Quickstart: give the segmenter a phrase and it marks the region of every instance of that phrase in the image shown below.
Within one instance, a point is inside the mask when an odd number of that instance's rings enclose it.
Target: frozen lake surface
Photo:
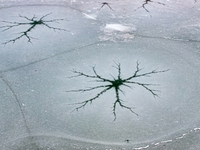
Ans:
[[[96,150],[108,149],[125,150],[188,149],[192,150],[200,149],[200,119],[199,115],[200,111],[200,28],[200,6],[200,1],[187,0],[183,2],[170,0],[166,1],[162,0],[144,2],[127,0],[121,1],[110,0],[106,2],[101,0],[97,1],[62,0],[7,1],[1,0],[0,5],[0,44],[0,148],[4,150],[67,150],[71,149]]]

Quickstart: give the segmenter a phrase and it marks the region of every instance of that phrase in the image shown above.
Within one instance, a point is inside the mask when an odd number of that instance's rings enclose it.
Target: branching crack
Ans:
[[[6,21],[2,21],[0,22],[5,23],[8,25],[0,26],[1,29],[2,27],[3,31],[3,32],[11,29],[16,27],[23,26],[28,26],[26,25],[31,26],[18,34],[20,34],[20,35],[13,39],[7,41],[1,44],[7,45],[6,44],[13,42],[11,43],[15,43],[18,40],[24,37],[28,39],[26,40],[30,43],[32,43],[31,39],[36,39],[32,37],[29,34],[36,26],[41,25],[45,26],[50,29],[53,29],[55,32],[56,30],[63,31],[67,31],[64,29],[50,26],[48,23],[54,22],[59,23],[59,21],[65,20],[67,19],[60,19],[44,20],[44,18],[45,18],[51,14],[53,13],[49,13],[45,15],[38,19],[36,19],[37,17],[35,15],[31,18],[29,18],[25,16],[23,16],[19,14],[19,17],[24,19],[27,21],[25,22],[14,22]]]
[[[142,8],[147,12],[148,12],[151,17],[152,17],[149,11],[149,10],[144,6],[149,5],[151,4],[149,2],[153,3],[157,3],[157,4],[165,6],[165,4],[160,2],[155,2],[151,0],[145,0],[143,4],[141,6],[134,10],[135,11],[141,8]]]
[[[104,2],[103,2],[101,7],[98,9],[101,10],[106,4],[110,9],[110,10],[114,11],[110,5],[110,3]]]
[[[168,71],[169,69],[160,71],[156,69],[149,72],[144,73],[140,73],[141,70],[143,70],[139,68],[139,64],[137,61],[136,65],[136,69],[134,73],[130,76],[127,78],[123,79],[121,76],[121,67],[120,63],[115,63],[115,66],[112,66],[117,69],[118,73],[117,77],[116,78],[112,76],[113,78],[113,80],[107,79],[98,74],[94,67],[92,68],[93,72],[93,75],[90,75],[79,71],[73,70],[72,71],[75,75],[68,78],[81,77],[89,78],[94,79],[95,79],[95,82],[106,83],[103,85],[101,85],[93,87],[83,89],[71,90],[65,91],[68,92],[86,92],[98,89],[102,89],[100,92],[93,97],[84,101],[72,104],[80,105],[73,110],[79,111],[78,110],[81,108],[85,107],[88,103],[92,104],[93,101],[97,99],[102,95],[111,89],[114,89],[115,91],[115,96],[116,98],[113,104],[113,111],[114,119],[115,121],[117,116],[116,113],[116,109],[118,104],[121,108],[124,108],[129,110],[129,111],[138,116],[139,115],[135,112],[134,112],[132,107],[127,106],[123,104],[123,100],[121,99],[119,93],[122,92],[120,93],[124,94],[123,90],[121,90],[121,87],[124,86],[131,88],[131,84],[137,85],[144,88],[145,89],[155,97],[158,97],[157,90],[154,90],[150,88],[150,86],[154,86],[158,84],[149,84],[133,81],[133,79],[141,77],[145,77],[150,76],[154,74],[161,73]]]

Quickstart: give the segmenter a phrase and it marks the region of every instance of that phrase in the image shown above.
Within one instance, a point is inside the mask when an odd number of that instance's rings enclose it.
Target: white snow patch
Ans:
[[[83,14],[85,18],[94,20],[98,20],[96,19],[97,17],[97,15],[93,14],[87,14],[82,12],[82,14]]]
[[[134,25],[128,26],[129,25],[115,24],[106,24],[102,29],[104,33],[104,35],[99,36],[100,40],[103,41],[108,41],[119,42],[119,41],[123,42],[127,42],[131,41],[134,37],[133,33],[131,32],[136,30],[136,27]]]
[[[132,26],[127,26],[120,24],[106,24],[105,29],[106,30],[118,31],[123,32],[129,32],[135,30],[136,30],[135,26],[130,27]]]

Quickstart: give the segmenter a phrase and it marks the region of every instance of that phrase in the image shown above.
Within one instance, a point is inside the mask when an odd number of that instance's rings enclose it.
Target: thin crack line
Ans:
[[[36,63],[42,62],[42,61],[50,59],[64,54],[74,51],[74,52],[81,49],[94,45],[99,44],[106,42],[107,41],[98,41],[100,42],[91,43],[87,45],[84,45],[80,47],[74,48],[70,50],[61,52],[53,55],[51,55],[48,57],[44,58],[31,62],[24,65],[19,66],[3,70],[0,71],[0,73],[4,73],[18,69],[23,68]]]
[[[19,108],[23,121],[27,132],[30,138],[31,136],[31,132],[29,126],[28,128],[28,124],[24,113],[22,107],[18,98],[16,94],[11,86],[8,82],[9,81],[7,81],[4,79],[2,74],[1,73],[0,77],[2,80],[7,86],[11,92],[14,97],[15,100]]]
[[[129,33],[132,34],[136,37],[146,38],[159,39],[167,40],[174,41],[187,42],[200,42],[200,40],[185,39],[183,39],[179,38],[181,39],[177,38],[166,37],[168,36],[164,37],[166,36],[162,37],[151,36],[145,35],[136,34],[134,35],[133,33]]]

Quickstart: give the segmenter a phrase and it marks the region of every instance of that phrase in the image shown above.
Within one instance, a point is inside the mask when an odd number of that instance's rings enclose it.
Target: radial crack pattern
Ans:
[[[92,102],[99,98],[102,95],[111,89],[114,89],[115,91],[115,100],[113,104],[113,111],[114,119],[115,121],[117,116],[116,111],[117,105],[118,105],[122,108],[128,109],[129,111],[138,116],[139,115],[135,112],[134,112],[132,107],[127,106],[123,104],[123,100],[120,97],[120,91],[123,95],[124,94],[123,90],[120,88],[124,86],[131,88],[131,85],[136,85],[142,87],[155,97],[158,97],[157,90],[152,89],[149,87],[154,86],[158,84],[150,84],[142,83],[134,81],[135,78],[143,77],[147,77],[153,75],[153,74],[162,73],[167,71],[170,69],[166,70],[162,70],[160,71],[156,69],[149,72],[144,73],[140,73],[142,69],[140,69],[139,64],[137,61],[136,65],[136,69],[132,75],[124,79],[121,76],[121,66],[119,63],[115,63],[115,66],[113,66],[116,70],[117,68],[118,73],[117,77],[115,77],[111,75],[113,77],[112,81],[111,79],[107,79],[98,74],[94,67],[92,68],[93,72],[93,75],[90,75],[79,71],[73,70],[72,71],[75,75],[68,78],[83,77],[93,79],[95,79],[95,82],[99,82],[103,84],[104,85],[100,85],[93,87],[83,89],[69,90],[65,92],[88,92],[94,90],[101,89],[101,91],[93,97],[84,101],[72,104],[80,105],[73,110],[78,110],[81,108],[85,107],[88,103],[92,104]]]
[[[61,31],[65,31],[67,30],[55,27],[50,26],[48,23],[50,23],[54,22],[59,23],[58,21],[67,20],[65,19],[60,19],[44,20],[44,18],[45,18],[51,14],[52,13],[49,13],[45,15],[38,19],[36,19],[37,17],[35,15],[31,18],[27,18],[29,17],[19,15],[19,17],[25,19],[25,22],[14,22],[6,21],[2,21],[0,22],[4,23],[8,25],[0,26],[1,29],[2,27],[3,31],[6,31],[11,29],[14,28],[21,26],[26,27],[24,26],[29,26],[28,28],[18,34],[20,35],[18,36],[17,37],[7,41],[1,44],[5,44],[3,45],[10,43],[10,42],[14,43],[18,40],[24,37],[28,39],[26,40],[30,43],[32,43],[32,41],[30,40],[35,39],[28,34],[35,28],[37,27],[35,26],[41,25],[45,26],[50,29],[53,29],[54,31],[58,30]]]

